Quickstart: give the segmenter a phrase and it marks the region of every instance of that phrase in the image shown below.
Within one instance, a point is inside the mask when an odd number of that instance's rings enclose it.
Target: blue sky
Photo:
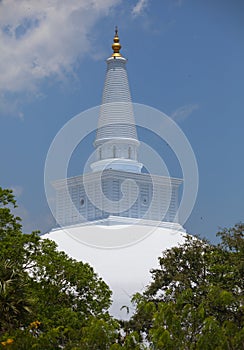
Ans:
[[[43,178],[45,158],[51,142],[60,128],[74,116],[82,111],[100,104],[106,68],[105,60],[110,55],[114,26],[118,25],[123,54],[128,60],[127,68],[133,101],[154,107],[172,117],[179,125],[192,145],[199,166],[199,190],[197,200],[191,216],[185,225],[188,232],[199,234],[213,240],[219,227],[229,227],[243,220],[244,208],[244,164],[243,160],[244,142],[243,134],[244,126],[243,106],[244,98],[244,2],[236,0],[195,1],[191,0],[139,0],[131,1],[107,0],[52,1],[2,0],[0,4],[0,82],[1,164],[0,179],[2,187],[12,187],[15,191],[19,206],[18,213],[22,217],[25,232],[38,229],[45,233],[52,225],[52,219],[45,197]],[[82,165],[92,148],[92,134],[87,142],[86,152],[75,153],[71,164],[70,175],[78,175],[82,172]],[[173,176],[179,176],[177,168],[171,172]],[[170,157],[164,147],[166,161]],[[154,146],[161,148],[154,139]]]

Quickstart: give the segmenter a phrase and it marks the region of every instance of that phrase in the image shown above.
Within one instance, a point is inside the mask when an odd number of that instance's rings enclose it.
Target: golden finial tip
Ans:
[[[115,29],[115,33],[113,41],[114,41],[112,45],[112,48],[114,52],[113,51],[112,57],[121,57],[120,51],[121,47],[121,44],[119,42],[118,32],[118,28],[116,25]]]

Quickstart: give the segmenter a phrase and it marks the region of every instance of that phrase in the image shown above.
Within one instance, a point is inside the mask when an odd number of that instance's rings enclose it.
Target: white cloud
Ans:
[[[132,11],[132,15],[135,17],[136,17],[142,14],[147,7],[149,3],[149,0],[138,0],[138,1],[134,7],[133,7]]]
[[[174,2],[175,6],[180,7],[182,6],[183,2],[183,0],[174,0]]]
[[[6,94],[13,94],[21,92],[34,93],[38,90],[38,85],[43,79],[52,77],[56,79],[62,79],[67,72],[71,72],[75,62],[84,55],[92,52],[92,46],[89,38],[92,28],[97,20],[107,15],[112,7],[118,4],[120,0],[74,0],[70,1],[64,0],[1,0],[0,5],[0,104],[4,105]]]
[[[25,233],[30,233],[37,230],[41,231],[41,233],[44,233],[48,231],[52,228],[55,227],[55,221],[49,209],[50,208],[44,208],[47,210],[42,209],[40,213],[33,213],[30,208],[27,209],[26,207],[20,199],[18,199],[17,202],[17,208],[15,208],[11,211],[15,214],[13,215],[20,217],[22,226],[22,232]],[[20,195],[17,195],[14,190],[14,195],[15,193],[16,197],[20,197]]]
[[[191,115],[193,111],[198,109],[200,107],[196,104],[189,104],[191,105],[186,105],[181,107],[177,109],[171,114],[171,118],[178,122],[185,120],[187,117]]]
[[[23,191],[24,190],[22,186],[16,185],[14,186],[10,186],[10,187],[13,191],[14,196],[16,197],[20,197],[22,195]]]

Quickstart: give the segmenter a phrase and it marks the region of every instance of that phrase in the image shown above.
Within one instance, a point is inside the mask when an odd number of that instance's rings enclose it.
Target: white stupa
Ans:
[[[91,165],[91,172],[71,178],[55,181],[54,186],[56,190],[56,217],[59,227],[55,228],[49,233],[41,236],[56,241],[59,249],[64,251],[70,256],[78,260],[89,263],[103,280],[107,283],[113,292],[113,304],[110,311],[115,317],[124,318],[129,316],[125,307],[122,311],[121,306],[129,306],[130,314],[134,311],[130,301],[133,294],[142,291],[150,281],[150,269],[158,267],[158,258],[164,250],[183,242],[185,231],[179,223],[177,218],[178,202],[178,189],[183,180],[141,172],[144,165],[139,162],[137,157],[140,144],[137,135],[126,69],[126,60],[121,54],[118,33],[116,29],[112,47],[114,52],[107,60],[107,70],[102,103],[98,120],[98,126],[94,145],[96,149],[96,158]]]

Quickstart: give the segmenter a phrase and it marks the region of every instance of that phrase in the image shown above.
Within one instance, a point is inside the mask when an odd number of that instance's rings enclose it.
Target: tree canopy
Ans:
[[[11,206],[17,206],[11,190],[0,189],[0,347],[11,346],[11,349],[55,349],[61,347],[65,349],[106,349],[116,341],[118,324],[109,316],[108,309],[111,303],[111,292],[105,282],[95,274],[92,267],[87,264],[70,259],[64,252],[58,251],[55,242],[40,237],[36,231],[30,234],[22,234],[20,218],[14,216],[11,210]],[[92,346],[90,333],[94,325],[102,335]]]
[[[16,203],[11,190],[5,190],[0,187],[0,349],[27,350],[31,349],[98,350],[118,350],[122,348],[129,350],[153,349],[158,350],[199,350],[238,350],[243,348],[244,340],[244,303],[243,297],[244,255],[244,224],[237,224],[232,228],[223,230],[217,233],[221,243],[213,245],[207,241],[193,236],[187,235],[183,244],[164,251],[159,259],[159,267],[151,271],[152,275],[152,282],[142,294],[136,293],[132,300],[135,306],[135,312],[129,321],[119,321],[112,318],[108,312],[111,301],[111,292],[105,282],[95,274],[93,268],[87,264],[71,259],[63,252],[58,251],[55,242],[41,238],[37,232],[23,235],[20,219],[13,214],[11,207],[15,207]]]
[[[238,224],[230,229],[225,229],[217,234],[222,242],[215,246],[204,240],[188,235],[182,245],[165,250],[159,260],[159,268],[152,270],[153,281],[143,294],[136,294],[133,299],[136,307],[136,312],[126,326],[129,332],[134,330],[140,335],[140,339],[146,339],[151,349],[222,349],[242,349],[244,342],[244,301],[243,297],[244,255],[244,243],[243,239],[244,229],[244,224]]]

